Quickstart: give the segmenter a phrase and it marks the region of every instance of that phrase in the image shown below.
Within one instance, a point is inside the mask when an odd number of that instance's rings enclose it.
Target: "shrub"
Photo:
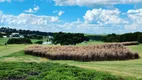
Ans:
[[[14,62],[10,63],[4,62],[0,62],[0,80],[138,80],[134,78],[126,78],[112,75],[108,73],[100,72],[93,70],[93,71],[80,68],[72,66],[58,64],[56,63],[30,63],[18,62],[20,63]]]
[[[31,40],[26,38],[12,38],[8,40],[7,43],[8,44],[32,44]]]
[[[139,55],[137,53],[134,53],[129,50],[124,46],[121,44],[104,44],[104,45],[88,46],[55,46],[51,47],[35,46],[31,46],[25,49],[25,54],[29,54],[37,56],[46,57],[49,59],[54,60],[69,60],[86,61],[95,61],[112,60],[120,60],[135,59],[139,58]],[[135,55],[137,54],[137,56]]]
[[[142,43],[142,35],[139,35],[138,40],[139,43]]]

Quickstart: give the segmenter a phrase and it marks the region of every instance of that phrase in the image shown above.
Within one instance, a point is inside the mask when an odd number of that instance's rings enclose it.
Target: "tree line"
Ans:
[[[40,39],[42,39],[43,36],[51,36],[55,34],[51,32],[46,32],[36,31],[26,30],[18,29],[20,30],[16,29],[15,29],[7,27],[1,27],[0,30],[0,37],[4,36],[2,35],[8,36],[12,34],[10,33],[18,33],[24,35],[25,38]],[[3,35],[3,33],[4,33],[4,34]]]
[[[120,34],[122,35],[118,34],[120,35],[113,33],[114,34],[109,34],[105,36],[104,37],[102,40],[102,41],[109,42],[124,42],[135,41],[139,41],[137,42],[142,43],[142,32],[133,32],[135,33],[130,33]]]

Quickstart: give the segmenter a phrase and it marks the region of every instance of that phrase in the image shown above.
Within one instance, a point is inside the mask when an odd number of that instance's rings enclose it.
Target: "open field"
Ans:
[[[87,62],[83,62],[68,60],[69,61],[61,60],[49,60],[45,58],[42,58],[29,55],[25,55],[22,50],[28,45],[10,45],[9,44],[8,49],[4,46],[0,46],[0,61],[5,62],[51,62],[55,63],[66,64],[75,66],[88,69],[100,71],[107,72],[109,72],[115,75],[125,76],[129,76],[133,77],[142,78],[142,58],[134,60],[118,61],[97,61]],[[138,45],[128,46],[128,48],[135,52],[138,52],[141,57],[142,55],[142,44]],[[95,45],[96,41],[93,43],[93,41],[90,43]],[[100,44],[103,43],[102,41]],[[89,43],[86,44],[89,45]]]

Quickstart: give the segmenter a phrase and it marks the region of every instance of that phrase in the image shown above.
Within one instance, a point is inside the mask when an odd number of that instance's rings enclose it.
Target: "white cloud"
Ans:
[[[37,12],[40,8],[39,6],[35,6],[35,4],[33,10],[32,8],[28,8],[30,9],[23,11],[29,13],[33,13]]]
[[[9,3],[13,1],[16,1],[21,2],[25,0],[0,0],[0,2],[9,2]]]
[[[58,14],[58,16],[60,16],[65,12],[63,11],[59,11]]]
[[[0,2],[11,2],[11,0],[0,0]]]
[[[129,25],[125,25],[125,28],[129,30],[141,30],[142,28],[142,9],[138,9],[134,10],[128,10],[127,13],[129,21],[130,22]]]
[[[53,10],[53,13],[57,13],[58,11],[59,10],[55,10],[54,12]]]
[[[59,20],[59,17],[55,16],[57,17],[51,17],[51,21],[49,22],[55,22]]]
[[[102,24],[106,25],[109,24],[113,25],[126,23],[128,22],[120,18],[120,11],[117,9],[113,10],[109,10],[103,9],[99,8],[101,9],[97,9],[89,10],[87,11],[84,17],[85,23],[94,23],[102,25]]]
[[[11,25],[45,25],[49,23],[56,22],[60,21],[59,20],[59,17],[53,16],[39,16],[31,14],[28,14],[22,13],[17,16],[12,15],[8,15],[4,14],[1,12],[0,13],[0,24]]]
[[[133,22],[138,24],[142,24],[142,9],[138,9],[134,10],[128,10],[127,14],[128,12],[128,16]]]
[[[38,11],[40,9],[39,6],[35,6],[33,9],[34,11]]]
[[[25,12],[29,13],[33,13],[34,12],[30,7],[29,9],[24,11]]]
[[[55,16],[46,16],[42,15],[38,16],[33,14],[28,14],[22,13],[16,16],[14,15],[7,15],[2,13],[4,12],[0,11],[0,26],[5,26],[13,28],[22,29],[37,30],[50,32],[54,32],[58,30],[58,28],[59,27],[55,26],[55,24],[59,23],[59,17]],[[57,29],[55,28],[57,27]]]
[[[72,6],[76,5],[81,6],[91,6],[104,5],[108,5],[121,4],[133,4],[142,3],[142,0],[90,0],[92,1],[88,0],[54,0],[56,5],[63,6],[68,6],[66,5]]]

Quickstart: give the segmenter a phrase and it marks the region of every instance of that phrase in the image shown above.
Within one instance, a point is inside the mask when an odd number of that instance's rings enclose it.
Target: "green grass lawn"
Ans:
[[[38,41],[43,41],[41,40],[35,39],[31,39],[32,43],[34,43]]]
[[[5,42],[9,39],[7,38],[0,38],[0,46],[3,45],[5,44],[3,43],[7,43]]]
[[[26,46],[28,45],[21,44],[17,45],[15,44],[13,45],[8,45],[7,47],[3,45],[1,46],[0,47],[0,57],[6,56],[19,51],[24,50],[25,46]]]
[[[5,46],[0,46],[0,61],[5,62],[51,62],[55,63],[66,64],[75,66],[88,69],[101,71],[105,72],[109,72],[115,75],[125,76],[129,76],[133,77],[142,78],[142,58],[134,60],[118,61],[100,61],[84,62],[74,61],[68,60],[70,61],[64,60],[49,60],[45,58],[42,58],[29,55],[25,55],[21,50],[22,50],[28,45],[9,45],[7,49]],[[135,52],[138,52],[141,57],[142,57],[142,44],[140,45],[128,46],[128,48]],[[82,45],[90,45],[101,44],[105,42],[90,41],[92,42],[82,43],[84,44],[78,44],[79,46]]]

